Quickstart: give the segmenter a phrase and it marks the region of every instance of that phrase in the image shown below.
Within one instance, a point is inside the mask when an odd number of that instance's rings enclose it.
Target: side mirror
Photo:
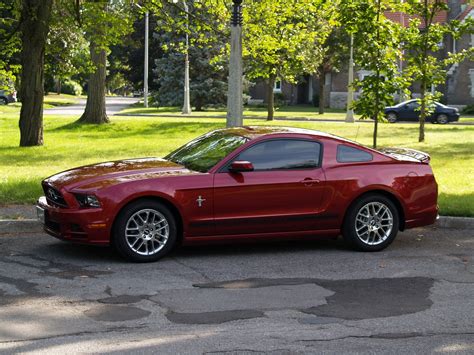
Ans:
[[[251,162],[247,161],[236,161],[232,162],[229,170],[232,172],[244,172],[253,171],[254,169],[253,165]]]

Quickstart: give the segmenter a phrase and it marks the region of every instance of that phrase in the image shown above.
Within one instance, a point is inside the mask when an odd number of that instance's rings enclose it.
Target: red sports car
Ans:
[[[193,140],[162,159],[146,158],[107,162],[72,169],[47,178],[42,183],[45,195],[38,200],[37,211],[47,233],[64,240],[97,245],[113,245],[126,259],[141,262],[158,260],[180,242],[187,244],[201,242],[251,239],[308,237],[318,235],[335,237],[342,233],[345,240],[356,249],[366,251],[380,251],[392,242],[399,230],[432,224],[437,218],[437,186],[427,154],[415,150],[401,149],[373,150],[337,136],[316,131],[291,128],[269,127],[240,127],[213,131]]]

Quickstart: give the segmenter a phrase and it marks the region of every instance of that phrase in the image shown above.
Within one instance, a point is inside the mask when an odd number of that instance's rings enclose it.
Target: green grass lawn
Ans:
[[[108,160],[149,156],[163,156],[180,145],[201,134],[210,130],[224,127],[226,120],[217,118],[169,117],[124,117],[114,116],[111,124],[99,126],[74,124],[75,118],[60,116],[46,116],[44,120],[44,134],[45,146],[39,147],[19,148],[18,107],[15,111],[0,113],[0,204],[33,203],[41,194],[40,181],[51,174],[76,166]],[[379,145],[408,147],[425,151],[431,154],[433,167],[439,186],[441,215],[474,216],[474,126],[434,125],[428,124],[426,130],[426,143],[417,143],[418,124],[380,124]],[[371,144],[373,126],[367,123],[317,122],[281,121],[269,123],[263,119],[249,118],[245,120],[245,125],[268,125],[295,126],[325,131],[351,139],[367,145]]]

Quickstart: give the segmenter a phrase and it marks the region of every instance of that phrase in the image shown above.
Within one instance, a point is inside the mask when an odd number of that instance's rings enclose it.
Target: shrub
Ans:
[[[287,103],[286,99],[283,93],[274,93],[274,107],[276,107],[285,106]]]
[[[474,104],[470,104],[472,105],[467,105],[467,106],[463,108],[462,113],[465,114],[474,114]]]
[[[312,103],[314,107],[319,107],[319,95],[318,93],[314,93],[312,99]]]
[[[75,81],[69,79],[65,79],[61,86],[61,93],[73,95],[77,96],[82,94],[83,90],[81,85]]]

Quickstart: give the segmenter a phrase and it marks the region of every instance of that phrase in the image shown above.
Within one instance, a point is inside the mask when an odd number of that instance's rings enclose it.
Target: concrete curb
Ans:
[[[39,233],[43,232],[43,228],[41,224],[35,219],[26,219],[16,220],[8,219],[0,220],[0,237],[2,234],[25,233]],[[474,218],[464,217],[460,217],[440,216],[439,220],[434,224],[435,227],[445,229],[474,229]]]

